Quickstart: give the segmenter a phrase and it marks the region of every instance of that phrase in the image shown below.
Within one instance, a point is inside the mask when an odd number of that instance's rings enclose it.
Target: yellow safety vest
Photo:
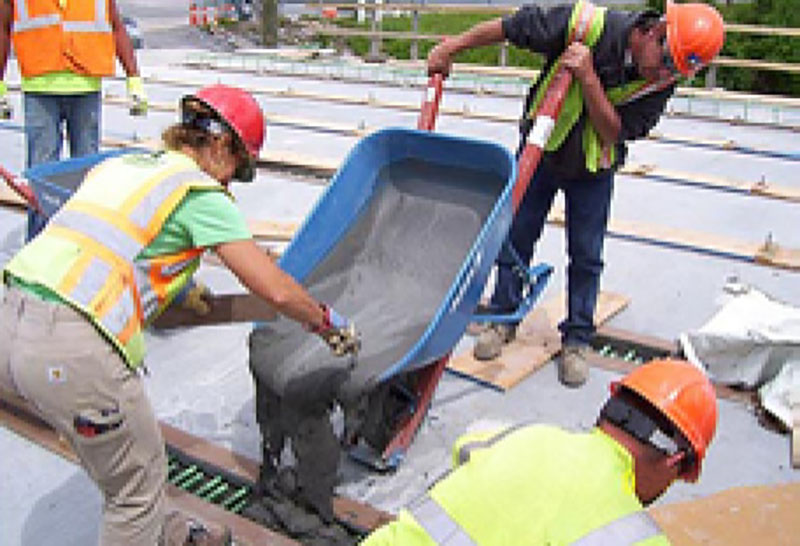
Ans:
[[[186,283],[199,265],[202,248],[190,248],[178,253],[145,260],[138,256],[160,232],[165,221],[191,189],[224,191],[220,184],[199,169],[193,159],[176,152],[121,155],[105,160],[90,171],[76,192],[51,219],[43,231],[20,251],[3,270],[27,282],[45,286],[85,313],[121,352],[133,369],[142,362],[144,355],[143,327],[162,312]]]
[[[454,546],[526,544],[594,546],[638,544],[642,546],[662,546],[670,544],[634,494],[633,463],[629,453],[614,440],[598,429],[590,433],[575,434],[550,426],[537,425],[509,429],[500,433],[463,436],[456,445],[458,468],[435,485],[428,494],[399,515],[398,519],[379,529],[364,542],[364,546],[422,546],[445,545]]]
[[[52,72],[67,71],[82,75],[100,77],[114,74],[115,48],[110,16],[109,0],[14,0],[14,22],[12,32],[15,50],[23,78],[28,78]]]
[[[574,5],[566,33],[566,44],[581,42],[592,49],[602,34],[605,22],[606,8],[595,6],[589,2],[581,0]],[[567,136],[579,119],[584,109],[582,90],[580,83],[574,80],[569,88],[560,113],[544,151],[554,151],[560,148]],[[616,160],[616,145],[605,146],[591,122],[587,120],[582,139],[587,171],[594,173],[601,169],[607,169],[613,166]],[[645,95],[665,88],[674,83],[674,78],[662,81],[649,83],[642,79],[633,81],[623,86],[607,89],[606,96],[613,105],[618,106],[637,99]],[[555,62],[539,86],[527,114],[530,119],[534,119],[536,111],[553,76],[559,67],[559,62]]]

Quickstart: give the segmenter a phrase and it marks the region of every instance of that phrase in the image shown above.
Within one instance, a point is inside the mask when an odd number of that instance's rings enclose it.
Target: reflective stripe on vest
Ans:
[[[142,251],[160,232],[164,222],[191,188],[222,190],[221,186],[180,154],[170,153],[163,155],[132,154],[107,160],[90,171],[75,194],[50,221],[38,239],[68,241],[80,252],[68,262],[59,264],[59,273],[45,283],[69,301],[83,309],[115,342],[133,367],[141,361],[141,332],[148,319],[157,315],[174,297],[183,281],[197,268],[203,249],[191,248],[173,254],[145,260],[138,258]],[[128,354],[128,347],[137,347],[137,354]],[[110,200],[114,203],[105,207],[105,200]],[[30,247],[37,247],[35,239]]]
[[[70,32],[94,32],[109,33],[112,31],[107,11],[107,0],[95,0],[95,17],[93,21],[62,21],[61,15],[57,13],[31,17],[27,5],[27,0],[15,0],[17,18],[14,24],[13,33],[19,33],[34,29],[57,25],[61,24],[64,30]]]
[[[436,544],[444,546],[476,546],[477,544],[456,521],[452,519],[446,511],[433,499],[426,494],[422,500],[409,510],[416,522],[420,525]]]
[[[571,543],[571,546],[629,546],[662,534],[662,530],[648,512],[640,510],[621,517],[591,531],[579,539]],[[425,495],[419,503],[409,509],[410,514],[436,544],[443,546],[473,546],[478,545],[457,522],[429,495]]]
[[[614,520],[603,526],[591,531],[576,541],[572,542],[570,546],[604,546],[608,545],[621,546],[633,545],[637,543],[662,534],[662,530],[648,512],[640,510]]]
[[[588,48],[593,48],[604,29],[606,8],[593,6],[591,3],[581,0],[573,8],[566,34],[566,46],[576,41],[582,41]],[[569,133],[577,122],[584,108],[582,90],[578,82],[573,81],[564,100],[561,112],[545,148],[546,151],[555,151],[562,145]],[[587,170],[591,172],[612,167],[616,160],[616,145],[605,146],[591,123],[587,122],[584,129],[583,144]],[[638,99],[648,94],[660,91],[675,83],[675,79],[671,77],[667,79],[649,83],[644,80],[637,80],[620,87],[604,90],[609,101],[616,106],[622,105]],[[555,62],[539,86],[526,116],[532,119],[546,91],[550,81],[560,65]]]
[[[92,2],[71,0],[61,7],[56,0],[15,0],[14,22],[12,32],[21,73],[25,77],[33,77],[56,71],[69,71],[82,75],[100,77],[113,74],[115,48],[109,10],[109,0],[96,0]]]

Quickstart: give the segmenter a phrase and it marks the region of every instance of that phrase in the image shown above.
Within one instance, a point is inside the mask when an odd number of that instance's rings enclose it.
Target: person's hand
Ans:
[[[126,81],[126,85],[128,97],[132,100],[132,105],[130,110],[130,114],[136,116],[146,115],[148,108],[148,102],[141,77],[137,76],[129,76]]]
[[[427,58],[427,67],[429,75],[440,73],[446,78],[449,74],[452,64],[452,54],[447,44],[447,40],[443,40],[430,51]]]
[[[190,311],[200,316],[204,316],[210,313],[211,309],[209,301],[212,295],[208,287],[199,281],[191,280],[181,292],[180,292],[173,302],[179,304],[182,308]]]
[[[325,317],[323,326],[315,330],[315,331],[328,345],[333,353],[337,356],[342,356],[348,354],[357,354],[361,346],[360,336],[353,323],[325,304],[321,304]]]
[[[11,119],[13,112],[13,110],[7,98],[7,86],[5,82],[0,80],[0,119]]]
[[[586,45],[580,42],[573,42],[567,48],[562,55],[560,60],[560,64],[569,70],[577,80],[583,83],[596,75],[593,64],[592,52]]]

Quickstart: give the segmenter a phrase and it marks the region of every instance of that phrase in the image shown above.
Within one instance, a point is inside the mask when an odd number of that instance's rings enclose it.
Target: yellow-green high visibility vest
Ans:
[[[566,34],[566,45],[577,41],[582,42],[591,49],[597,43],[604,30],[606,7],[597,7],[589,2],[582,0],[574,4]],[[569,133],[578,121],[584,109],[582,89],[579,82],[573,81],[564,100],[561,111],[544,150],[552,152],[560,148]],[[616,145],[605,146],[593,126],[590,119],[586,121],[582,139],[587,171],[592,173],[612,167],[616,160]],[[663,89],[673,83],[674,79],[649,83],[641,78],[621,86],[605,90],[607,98],[615,106],[627,103],[649,93]],[[554,74],[558,70],[560,62],[556,61],[551,67],[538,88],[527,114],[532,119]]]
[[[586,433],[571,433],[552,426],[535,425],[509,429],[499,433],[463,436],[456,445],[458,468],[431,488],[427,495],[399,514],[397,519],[374,532],[362,545],[367,546],[401,545],[406,546],[504,546],[509,544],[598,546],[613,545],[665,546],[670,543],[636,498],[631,456],[622,446],[599,429]]]
[[[199,259],[204,249],[190,248],[176,254],[160,256],[147,260],[138,257],[160,232],[165,221],[191,189],[224,191],[219,183],[200,170],[191,158],[176,152],[129,154],[107,159],[90,170],[76,192],[51,219],[43,231],[20,251],[8,264],[4,271],[27,282],[46,287],[83,312],[118,349],[133,369],[142,363],[144,355],[143,327],[165,309],[199,266]]]

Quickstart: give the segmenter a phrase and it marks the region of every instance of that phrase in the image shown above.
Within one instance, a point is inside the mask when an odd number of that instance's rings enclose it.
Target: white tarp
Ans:
[[[775,300],[753,288],[748,288],[732,298],[699,330],[682,334],[680,340],[685,354],[692,362],[705,368],[716,382],[759,389],[762,406],[785,424],[788,428],[792,428],[792,406],[800,405],[800,310]]]

